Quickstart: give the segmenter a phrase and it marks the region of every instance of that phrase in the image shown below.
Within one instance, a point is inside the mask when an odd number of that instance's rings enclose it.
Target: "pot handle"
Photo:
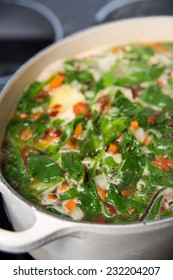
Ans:
[[[110,14],[114,11],[120,9],[118,8],[122,8],[124,6],[134,3],[144,1],[146,0],[114,0],[110,2],[109,2],[105,5],[96,13],[95,18],[96,23],[100,23],[104,22],[104,21],[108,16]]]
[[[59,219],[44,213],[40,212],[33,207],[33,211],[35,212],[35,222],[33,226],[27,230],[15,232],[10,231],[0,228],[0,250],[7,252],[12,252],[17,253],[26,252],[35,249],[52,241],[56,239],[69,234],[77,231],[77,227],[75,222],[71,222],[65,221]]]

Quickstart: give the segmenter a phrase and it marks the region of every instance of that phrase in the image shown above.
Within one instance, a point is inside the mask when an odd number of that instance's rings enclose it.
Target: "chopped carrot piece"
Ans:
[[[132,121],[131,123],[131,127],[133,130],[137,130],[139,127],[138,121]]]
[[[155,117],[151,116],[149,118],[148,116],[147,123],[150,124],[154,124],[156,121]]]
[[[71,138],[67,140],[67,146],[68,146],[72,149],[74,149],[76,147],[77,143],[77,139],[73,138]]]
[[[112,52],[116,53],[120,53],[118,52],[122,51],[122,48],[118,47],[113,47]]]
[[[64,74],[60,74],[54,78],[49,84],[50,89],[53,89],[59,86],[63,83],[64,79]]]
[[[114,144],[110,144],[108,148],[108,151],[111,152],[116,153],[117,152],[119,148],[118,145]]]
[[[64,206],[68,212],[72,212],[75,207],[76,207],[78,200],[77,198],[75,198],[68,200],[64,205]]]
[[[145,137],[142,143],[144,144],[142,145],[147,145],[149,140],[148,141],[148,137]]]
[[[83,126],[80,124],[78,124],[75,128],[74,132],[74,136],[77,137],[80,135],[81,135],[81,134],[83,130]]]
[[[19,136],[22,141],[26,141],[30,139],[32,137],[32,133],[30,129],[26,129],[23,131],[22,132],[20,135],[21,136]]]
[[[36,113],[31,115],[31,119],[34,120],[38,120],[36,119],[40,118],[43,113],[44,112],[38,112]]]
[[[128,197],[129,195],[129,191],[127,190],[123,190],[122,192],[121,190],[121,195],[124,197]]]
[[[21,119],[26,119],[28,116],[28,114],[26,113],[21,113],[19,116],[20,119],[23,120]]]
[[[104,202],[106,201],[106,192],[103,190],[98,186],[96,186],[99,198]]]
[[[89,107],[88,109],[88,104],[81,102],[78,103],[73,106],[73,111],[75,115],[85,114],[84,115],[88,112]]]
[[[57,191],[58,194],[62,193],[69,189],[69,185],[68,184],[64,184],[60,186]]]
[[[47,200],[56,200],[57,198],[56,194],[50,194],[47,196]]]

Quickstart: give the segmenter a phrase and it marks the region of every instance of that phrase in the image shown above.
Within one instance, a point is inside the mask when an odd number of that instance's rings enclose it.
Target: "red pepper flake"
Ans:
[[[103,217],[98,217],[100,218],[95,218],[93,221],[93,222],[101,224],[105,222],[105,218]]]
[[[40,91],[39,93],[35,98],[36,101],[41,101],[45,100],[46,96],[47,98],[48,92],[44,90]]]
[[[91,119],[93,115],[93,113],[92,112],[88,112],[85,117],[87,120]]]
[[[135,99],[138,95],[141,89],[138,85],[137,87],[130,87],[130,88],[132,92],[133,99]]]
[[[48,136],[50,136],[54,138],[59,137],[62,135],[62,131],[58,129],[54,130],[48,129],[45,131],[44,138]]]
[[[109,109],[111,106],[110,98],[108,96],[104,95],[100,97],[97,102],[101,104],[101,111],[104,111],[105,109]]]
[[[56,110],[61,108],[63,106],[59,104],[55,104],[52,108],[52,110]]]
[[[59,111],[51,111],[49,115],[52,117],[56,117],[59,113]]]
[[[171,169],[169,168],[173,168],[173,159],[167,159],[161,156],[159,156],[156,160],[152,162],[153,165],[161,169],[163,170],[161,171],[167,172]]]
[[[123,190],[122,192],[121,190],[121,195],[124,197],[128,197],[129,195],[129,191],[127,190]]]
[[[129,211],[132,215],[133,214],[136,212],[136,208],[132,207],[129,209]]]
[[[22,120],[27,118],[28,116],[28,114],[26,113],[21,113],[19,116],[20,119]]]
[[[161,114],[161,112],[157,111],[156,110],[153,114],[157,116]]]
[[[110,204],[108,203],[107,202],[106,207],[111,214],[115,215],[117,212],[116,208]]]
[[[155,117],[151,116],[149,118],[148,116],[147,123],[150,124],[154,124],[156,121]]]
[[[171,122],[166,125],[169,127],[173,127],[173,122]]]
[[[28,147],[24,147],[21,152],[22,153],[22,157],[25,164],[26,164],[28,160],[28,156],[30,149]]]

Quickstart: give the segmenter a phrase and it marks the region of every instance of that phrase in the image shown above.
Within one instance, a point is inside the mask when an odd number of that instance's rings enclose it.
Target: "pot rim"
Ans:
[[[140,230],[148,230],[152,227],[153,228],[161,228],[158,226],[166,227],[170,224],[173,224],[173,216],[160,219],[156,220],[148,221],[136,222],[128,224],[100,224],[92,222],[82,221],[74,221],[69,218],[63,218],[53,213],[49,213],[48,211],[43,208],[32,203],[20,195],[4,178],[0,169],[0,183],[4,186],[16,197],[23,203],[28,205],[32,208],[41,213],[45,215],[65,222],[69,222],[72,226],[72,224],[79,226],[83,226],[91,228],[97,228],[98,230],[105,229],[129,230],[139,229]],[[112,26],[117,26],[123,22],[125,23],[144,20],[144,21],[151,20],[166,20],[170,19],[173,20],[173,16],[150,16],[146,17],[142,17],[123,19],[116,21],[117,22],[104,23],[98,26],[90,27],[83,30],[79,32],[76,32],[67,36],[67,37],[63,39],[58,42],[53,43],[37,53],[20,67],[12,76],[3,89],[0,98],[0,103],[6,95],[13,84],[23,71],[28,69],[32,63],[37,61],[37,60],[42,58],[42,56],[47,55],[52,51],[58,46],[63,46],[64,43],[68,43],[71,39],[76,38],[79,36],[85,36],[88,32],[93,33],[100,29],[106,29]],[[2,144],[0,142],[0,150]]]

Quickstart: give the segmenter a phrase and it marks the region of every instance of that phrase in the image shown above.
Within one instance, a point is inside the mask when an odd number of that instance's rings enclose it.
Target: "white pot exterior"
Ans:
[[[17,194],[4,180],[0,178],[0,192],[2,193],[9,217],[17,233],[11,233],[0,229],[0,249],[7,251],[17,252],[29,250],[33,257],[37,259],[173,259],[173,217],[145,224],[119,225],[102,225],[83,223],[77,223],[64,220],[46,213],[28,203]],[[105,25],[88,30],[72,36],[59,43],[53,45],[33,58],[18,71],[5,88],[0,100],[0,142],[2,141],[4,130],[7,123],[19,99],[20,95],[24,88],[36,78],[47,65],[59,59],[65,59],[87,53],[92,53],[100,49],[104,49],[113,46],[129,43],[141,42],[168,41],[173,41],[173,17],[150,17],[148,18],[141,18],[122,21]]]

